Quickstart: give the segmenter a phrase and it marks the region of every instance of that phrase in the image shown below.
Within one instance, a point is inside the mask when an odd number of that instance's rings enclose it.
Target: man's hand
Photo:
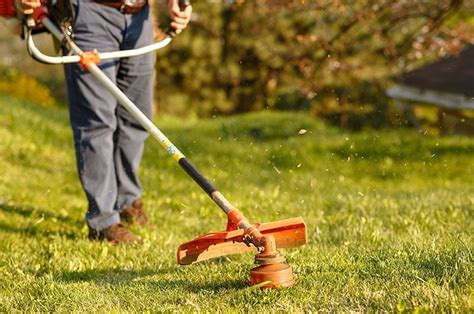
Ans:
[[[168,0],[168,7],[169,15],[172,20],[170,24],[171,28],[175,30],[176,34],[179,34],[182,30],[186,28],[190,20],[192,11],[192,6],[190,5],[186,7],[184,11],[181,11],[177,0]],[[33,0],[28,0],[31,1]]]
[[[33,13],[34,9],[35,9],[40,6],[41,6],[40,0],[15,0],[15,6],[17,10],[17,12],[24,15],[31,14]]]

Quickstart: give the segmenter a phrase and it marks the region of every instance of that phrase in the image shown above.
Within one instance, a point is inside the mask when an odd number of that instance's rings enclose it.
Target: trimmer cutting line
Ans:
[[[111,93],[138,123],[151,134],[169,154],[224,212],[228,218],[226,231],[209,233],[180,245],[177,252],[177,260],[179,264],[186,265],[221,256],[256,251],[255,263],[259,265],[250,271],[250,285],[257,285],[262,288],[288,287],[296,283],[291,267],[285,263],[285,259],[276,249],[281,248],[292,248],[306,244],[306,225],[301,217],[288,219],[269,223],[251,224],[238,209],[233,206],[190,162],[184,155],[135,105],[100,69],[97,65],[101,60],[133,57],[154,51],[167,46],[175,35],[173,30],[168,31],[164,39],[154,44],[137,49],[111,52],[83,51],[75,44],[71,35],[71,23],[66,23],[62,20],[53,19],[50,13],[52,5],[45,2],[42,6],[35,10],[32,16],[26,17],[24,23],[24,35],[26,39],[28,52],[35,60],[48,64],[80,63],[83,68],[88,70],[107,91]],[[44,54],[36,47],[32,37],[32,31],[44,28],[69,50],[70,54],[66,56],[49,56]],[[7,17],[12,17],[16,16],[12,0],[0,0],[0,16]],[[190,4],[190,0],[180,0],[180,6],[182,10]]]

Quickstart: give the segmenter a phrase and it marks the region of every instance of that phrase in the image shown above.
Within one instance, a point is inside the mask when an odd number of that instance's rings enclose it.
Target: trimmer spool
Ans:
[[[277,263],[271,264],[261,265],[250,270],[250,286],[258,285],[263,284],[260,288],[265,289],[285,287],[289,287],[296,283],[295,277],[294,277],[292,269],[288,264],[284,263]]]
[[[261,289],[288,287],[294,285],[296,281],[293,271],[289,265],[285,263],[285,258],[276,251],[274,255],[260,254],[255,255],[255,264],[260,265],[250,270],[250,285],[253,286],[262,284]]]
[[[275,288],[292,286],[296,281],[291,267],[285,263],[285,258],[276,251],[275,241],[272,235],[266,237],[266,241],[270,241],[272,243],[269,247],[268,251],[265,250],[255,256],[255,262],[258,266],[250,270],[250,286],[258,285],[262,284],[261,289]]]

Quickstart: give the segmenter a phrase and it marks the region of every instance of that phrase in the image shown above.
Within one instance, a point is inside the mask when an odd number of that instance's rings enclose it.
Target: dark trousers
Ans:
[[[100,230],[120,222],[119,211],[141,196],[141,186],[136,173],[142,157],[144,144],[147,134],[102,86],[91,74],[84,70],[77,64],[65,65],[70,120],[73,131],[78,171],[81,183],[87,197],[88,205],[86,220],[90,228]],[[96,49],[103,52],[137,48],[153,43],[153,35],[150,11],[147,5],[136,14],[124,14],[116,9],[87,0],[78,0],[76,4],[77,17],[74,27],[76,44],[84,51]],[[150,118],[151,114],[154,61],[154,57],[151,53],[142,56],[118,60],[101,62],[99,66],[110,79]]]

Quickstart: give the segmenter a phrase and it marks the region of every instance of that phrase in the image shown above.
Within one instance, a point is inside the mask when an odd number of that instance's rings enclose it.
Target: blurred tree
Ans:
[[[474,0],[438,0],[426,1],[404,0],[313,0],[309,1],[261,0],[208,0],[193,2],[195,12],[191,26],[166,49],[158,53],[156,98],[160,111],[175,114],[205,116],[260,110],[268,108],[289,109],[307,109],[313,114],[328,117],[343,125],[359,127],[368,123],[379,127],[389,118],[384,91],[386,85],[397,75],[434,58],[459,51],[466,43],[474,43]],[[6,31],[0,34],[1,66],[13,66],[50,86],[55,96],[64,97],[62,86],[62,68],[40,65],[26,56],[24,44]],[[166,0],[158,0],[159,18],[164,28],[167,23]],[[48,35],[36,39],[46,48],[51,46]]]
[[[473,13],[473,1],[451,0],[425,1],[403,0],[396,1],[382,0],[365,0],[349,1],[341,0],[295,1],[271,0],[265,1],[225,0],[221,1],[202,1],[193,3],[195,14],[190,29],[186,30],[167,50],[159,54],[157,65],[158,80],[157,97],[162,111],[203,116],[215,114],[227,114],[271,108],[293,109],[310,108],[313,113],[323,115],[352,111],[371,112],[376,119],[384,118],[384,108],[383,89],[388,79],[425,61],[444,54],[459,51],[466,42],[474,42]],[[165,1],[161,1],[160,20],[165,21]]]

